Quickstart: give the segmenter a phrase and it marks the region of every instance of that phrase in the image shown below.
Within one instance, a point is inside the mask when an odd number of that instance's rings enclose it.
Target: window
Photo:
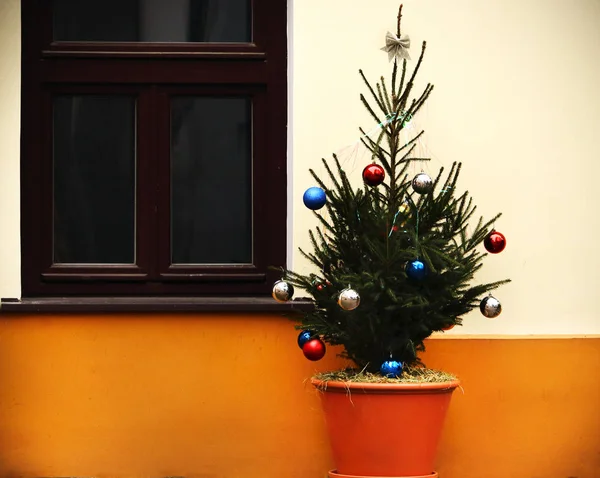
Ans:
[[[268,267],[285,263],[287,74],[286,0],[22,0],[22,292],[24,297],[63,296],[214,295],[245,296],[267,294],[278,275]]]

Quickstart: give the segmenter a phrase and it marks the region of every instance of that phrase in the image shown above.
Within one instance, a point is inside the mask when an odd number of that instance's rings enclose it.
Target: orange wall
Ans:
[[[331,465],[317,396],[303,380],[316,371],[336,366],[332,356],[315,365],[305,360],[295,344],[296,333],[288,320],[275,315],[209,315],[11,316],[2,314],[0,324],[0,476],[87,476],[124,478],[181,475],[191,478],[282,477],[322,478]],[[438,468],[441,478],[599,478],[600,470],[600,339],[431,339],[426,357],[427,365],[452,371],[461,377],[464,391],[455,393],[442,444]]]

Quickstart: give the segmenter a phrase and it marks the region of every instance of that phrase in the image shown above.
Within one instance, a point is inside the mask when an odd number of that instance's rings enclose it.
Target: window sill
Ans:
[[[102,312],[273,312],[278,313],[311,311],[314,307],[313,302],[306,298],[301,298],[285,303],[277,303],[270,297],[53,297],[42,298],[0,299],[0,313],[37,313]]]

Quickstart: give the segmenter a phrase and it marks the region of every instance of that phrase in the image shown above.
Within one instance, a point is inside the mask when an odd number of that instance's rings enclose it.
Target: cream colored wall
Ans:
[[[489,321],[476,310],[466,318],[464,327],[450,331],[455,334],[600,334],[600,316],[594,300],[600,290],[598,240],[600,225],[598,186],[600,167],[600,29],[600,2],[593,0],[404,0],[403,32],[412,36],[411,56],[417,58],[421,41],[427,40],[427,52],[420,79],[435,84],[435,90],[416,122],[427,131],[421,149],[434,159],[424,170],[435,173],[440,166],[449,167],[454,160],[464,162],[461,185],[472,193],[480,213],[489,218],[500,210],[504,215],[496,225],[508,238],[505,252],[488,258],[478,280],[485,281],[509,277],[514,281],[496,292],[505,309],[499,318]],[[347,168],[358,176],[369,160],[352,146],[359,137],[358,126],[373,127],[357,96],[366,90],[357,74],[360,67],[372,81],[391,72],[386,53],[380,51],[387,30],[394,31],[398,0],[298,0],[294,2],[293,110],[294,246],[308,247],[306,229],[316,224],[301,200],[305,188],[314,185],[306,170],[311,166],[322,172],[318,159],[339,152]],[[296,252],[293,266],[305,270],[305,262]]]
[[[20,100],[20,0],[1,0],[0,5],[0,297],[18,297],[20,293],[20,242],[19,229],[20,225],[19,202]]]
[[[511,277],[514,282],[497,292],[505,308],[498,320],[486,320],[477,312],[467,318],[465,327],[450,333],[473,334],[600,334],[600,323],[594,301],[599,284],[595,234],[600,233],[599,204],[595,189],[599,168],[599,144],[594,135],[600,128],[600,97],[595,91],[600,82],[600,31],[600,4],[594,0],[491,0],[484,2],[473,0],[404,0],[403,31],[411,35],[413,57],[417,57],[420,41],[428,40],[428,51],[420,79],[437,85],[429,103],[415,120],[415,126],[427,129],[426,139],[419,147],[434,158],[425,170],[434,173],[439,166],[448,166],[454,161],[464,161],[462,184],[472,193],[482,215],[505,214],[496,227],[507,235],[508,247],[501,255],[490,257],[479,280]],[[336,151],[356,176],[368,161],[355,146],[359,125],[372,129],[357,96],[364,90],[357,72],[361,67],[372,80],[390,71],[386,55],[380,51],[386,31],[395,29],[396,0],[296,0],[291,6],[290,43],[290,132],[291,216],[290,253],[295,268],[306,269],[295,247],[308,244],[306,230],[315,223],[300,199],[304,190],[313,184],[306,171],[312,166],[322,173],[319,159]],[[0,10],[0,297],[20,296],[18,177],[19,151],[19,18],[19,0],[2,0]]]

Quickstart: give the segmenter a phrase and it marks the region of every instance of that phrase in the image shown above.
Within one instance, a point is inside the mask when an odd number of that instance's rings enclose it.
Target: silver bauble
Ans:
[[[412,182],[413,189],[420,194],[427,194],[432,190],[433,186],[433,181],[430,176],[425,173],[418,173],[414,178]]]
[[[500,315],[502,311],[502,307],[500,301],[493,296],[489,295],[482,300],[480,304],[480,308],[481,312],[485,317],[490,318],[494,318]]]
[[[274,284],[273,289],[272,296],[276,301],[281,303],[289,301],[292,297],[294,292],[293,286],[287,282],[283,280],[279,280]]]
[[[338,301],[338,305],[343,309],[349,311],[356,309],[360,303],[360,297],[357,291],[350,288],[342,290],[339,296]]]

